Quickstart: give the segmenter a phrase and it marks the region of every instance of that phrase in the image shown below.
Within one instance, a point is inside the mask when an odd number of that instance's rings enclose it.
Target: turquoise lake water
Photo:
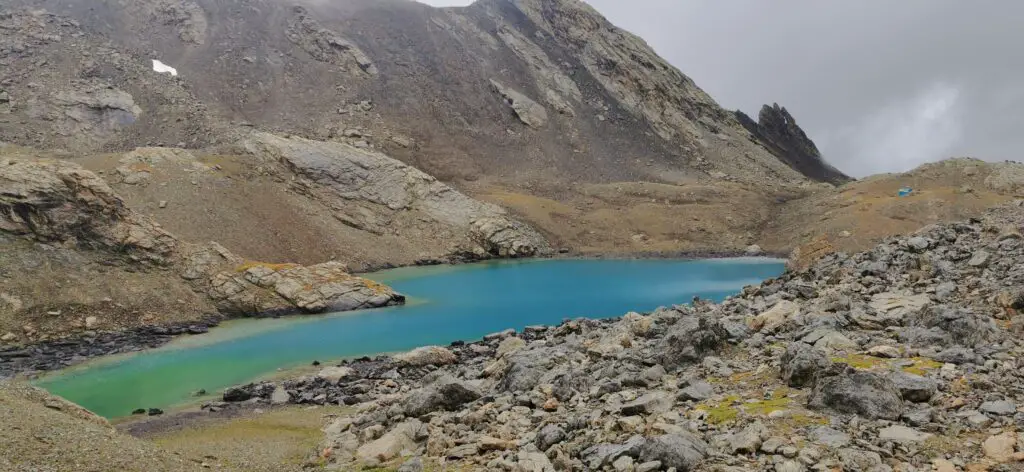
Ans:
[[[366,276],[390,285],[410,298],[406,306],[331,315],[291,317],[271,320],[242,320],[229,322],[205,335],[182,338],[161,348],[131,355],[106,357],[41,379],[38,385],[109,418],[123,416],[137,408],[168,407],[195,399],[190,394],[203,388],[215,397],[225,388],[313,362],[406,350],[423,345],[444,345],[457,340],[473,341],[496,331],[542,324],[556,324],[573,317],[607,318],[633,311],[650,311],[658,307],[689,302],[695,296],[718,300],[783,272],[783,261],[775,259],[743,258],[693,261],[663,260],[546,260],[493,262],[469,265],[395,269]]]

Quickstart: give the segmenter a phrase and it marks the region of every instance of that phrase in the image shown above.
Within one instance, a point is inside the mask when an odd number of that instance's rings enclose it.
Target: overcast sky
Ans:
[[[855,176],[908,170],[922,163],[954,156],[971,156],[991,160],[1024,160],[1024,1],[1002,0],[629,0],[590,0],[611,22],[644,37],[653,48],[729,109],[740,109],[755,117],[762,104],[776,102],[787,107],[832,164]],[[434,5],[470,4],[463,0],[425,0]]]

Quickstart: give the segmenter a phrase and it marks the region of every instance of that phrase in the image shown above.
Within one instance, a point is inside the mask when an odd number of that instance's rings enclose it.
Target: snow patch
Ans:
[[[177,76],[178,74],[177,70],[174,68],[165,64],[158,60],[153,60],[153,71],[160,73],[168,73],[173,76]]]

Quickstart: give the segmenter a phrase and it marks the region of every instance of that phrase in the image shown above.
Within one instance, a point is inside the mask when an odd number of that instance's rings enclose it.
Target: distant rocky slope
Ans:
[[[40,147],[85,150],[128,150],[136,146],[167,145],[194,148],[225,142],[239,124],[326,140],[360,127],[371,131],[366,142],[445,181],[493,178],[524,184],[535,180],[573,182],[644,181],[673,183],[689,178],[723,174],[743,181],[799,184],[805,177],[832,182],[841,177],[807,161],[806,148],[782,145],[776,133],[751,132],[682,73],[658,56],[643,40],[612,25],[594,9],[577,0],[481,0],[468,7],[439,9],[408,0],[347,0],[343,2],[248,0],[226,3],[213,0],[140,0],[126,5],[121,1],[11,0],[0,17],[0,98],[0,140]],[[176,78],[149,71],[150,60],[159,59],[180,70]]]
[[[1021,333],[1024,328],[1024,242],[1021,235],[1024,201],[1017,201],[971,221],[928,226],[913,234],[889,239],[862,254],[832,254],[809,266],[747,289],[719,304],[703,302],[660,309],[647,316],[631,313],[618,320],[572,320],[555,327],[536,327],[494,334],[477,343],[423,348],[399,356],[347,362],[306,378],[238,387],[225,392],[225,400],[308,404],[339,403],[359,405],[353,415],[336,419],[325,430],[325,444],[310,463],[351,469],[356,464],[422,471],[439,462],[462,470],[541,472],[560,470],[656,471],[837,470],[865,471],[924,470],[1014,470],[1024,457],[1024,442],[1017,433],[1024,406]]]

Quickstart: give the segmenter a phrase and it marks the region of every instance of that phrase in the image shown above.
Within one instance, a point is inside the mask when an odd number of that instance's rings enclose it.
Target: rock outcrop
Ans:
[[[295,404],[357,404],[356,414],[336,419],[327,427],[322,459],[341,467],[455,464],[468,470],[808,470],[928,470],[936,456],[965,466],[968,471],[1018,459],[1021,446],[1003,428],[1015,428],[1020,416],[1022,372],[1018,365],[1024,346],[1019,340],[1022,313],[1005,310],[997,295],[1024,282],[1024,240],[1002,229],[1024,223],[1024,206],[1011,205],[995,210],[981,220],[928,227],[913,235],[889,239],[866,253],[827,255],[803,269],[794,270],[717,304],[702,301],[611,320],[571,320],[554,327],[530,327],[519,333],[497,333],[473,344],[453,343],[442,362],[406,362],[404,358],[426,359],[422,352],[342,363],[350,375],[335,384],[311,377],[241,387],[259,393],[257,402],[269,402],[270,392],[283,387]],[[783,301],[796,306],[771,330],[752,331],[746,325]],[[983,268],[969,264],[971,254],[983,249],[1000,255]],[[953,282],[973,288],[971,293],[940,293],[939,286]]]
[[[243,144],[248,151],[265,162],[282,163],[309,182],[307,187],[318,194],[325,205],[333,210],[336,218],[348,225],[376,234],[383,234],[394,228],[396,220],[406,227],[429,225],[430,229],[450,234],[464,249],[479,258],[494,257],[527,257],[547,254],[552,250],[544,237],[528,226],[511,218],[504,209],[471,198],[419,170],[378,152],[340,143],[314,141],[301,138],[283,138],[265,133],[253,133]]]
[[[763,106],[756,122],[741,111],[735,112],[737,119],[752,135],[756,140],[793,169],[814,180],[839,185],[852,179],[825,162],[816,146],[786,109],[776,104]]]
[[[4,281],[0,306],[0,330],[22,332],[22,336],[11,333],[4,342],[31,340],[66,330],[123,329],[153,322],[201,318],[214,308],[224,315],[243,316],[352,310],[402,303],[405,298],[383,285],[349,274],[345,265],[331,262],[305,267],[293,264],[268,264],[247,262],[216,243],[200,246],[180,241],[147,217],[135,213],[101,178],[71,162],[35,159],[1,158],[0,167],[0,235],[0,280]],[[56,284],[57,292],[50,292],[46,284]],[[152,296],[160,300],[149,305]]]

